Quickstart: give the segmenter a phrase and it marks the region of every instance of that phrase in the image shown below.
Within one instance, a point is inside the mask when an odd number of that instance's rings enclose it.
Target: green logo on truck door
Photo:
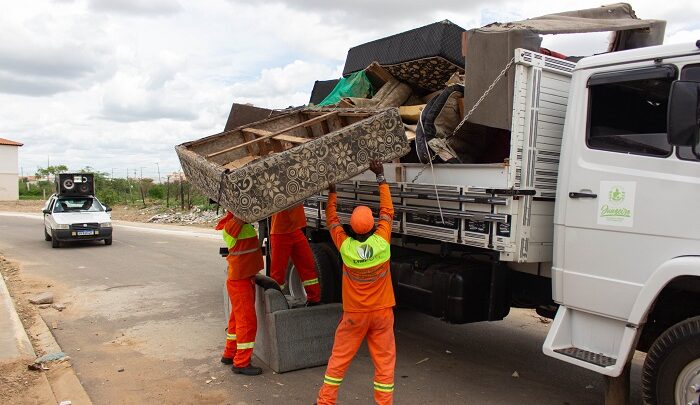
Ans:
[[[608,195],[610,202],[617,204],[623,202],[625,197],[625,193],[623,189],[618,186],[614,186],[610,191]]]
[[[633,223],[634,198],[636,186],[636,182],[617,182],[601,181],[600,195],[605,197],[599,200],[598,209],[598,224],[605,225],[631,227]]]

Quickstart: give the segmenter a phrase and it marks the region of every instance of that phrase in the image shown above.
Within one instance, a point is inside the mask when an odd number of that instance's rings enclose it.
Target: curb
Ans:
[[[34,350],[14,305],[14,302],[5,283],[4,277],[0,274],[0,306],[7,314],[1,324],[9,323],[9,327],[4,332],[0,333],[0,340],[4,343],[6,339],[15,343],[8,348],[9,353],[4,353],[4,350],[0,352],[0,361],[7,360],[13,360],[23,358],[32,359],[36,357]]]
[[[58,365],[43,373],[40,378],[47,387],[43,388],[55,399],[55,404],[68,399],[74,405],[92,405],[92,402],[76,375],[71,363],[54,363]],[[36,358],[36,354],[29,338],[28,334],[23,325],[16,310],[13,299],[8,290],[3,276],[0,274],[0,308],[4,308],[10,325],[10,329],[14,336],[16,350],[9,349],[15,354],[0,358],[0,361],[11,360],[26,360],[29,364]],[[57,352],[62,350],[37,309],[34,326],[35,337],[48,352]],[[13,338],[8,335],[0,336],[0,338],[5,337]]]
[[[63,362],[63,364],[59,363],[46,372],[46,376],[56,399],[57,403],[68,400],[73,405],[93,405],[92,401],[79,380],[70,362]],[[35,326],[36,332],[35,336],[49,352],[61,352],[62,350],[55,339],[40,313],[37,313]]]

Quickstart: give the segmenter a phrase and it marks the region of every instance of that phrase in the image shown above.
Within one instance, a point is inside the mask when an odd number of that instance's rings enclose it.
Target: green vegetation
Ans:
[[[124,204],[145,207],[151,205],[164,205],[170,207],[179,207],[183,209],[189,209],[194,206],[207,207],[209,199],[197,191],[186,181],[175,180],[160,184],[154,182],[149,178],[109,178],[108,173],[96,171],[88,166],[77,172],[94,174],[96,195],[99,200],[109,205]],[[37,178],[44,178],[35,182],[28,182],[26,178],[20,178],[19,183],[19,189],[20,199],[26,200],[46,199],[57,190],[55,183],[45,179],[51,179],[59,173],[68,172],[68,168],[64,165],[58,165],[38,169],[36,173]]]

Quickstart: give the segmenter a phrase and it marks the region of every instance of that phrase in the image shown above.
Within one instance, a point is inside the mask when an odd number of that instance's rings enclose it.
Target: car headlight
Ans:
[[[55,229],[62,229],[67,230],[65,229],[70,229],[70,225],[68,224],[56,224]]]
[[[104,223],[100,223],[99,226],[102,227],[106,228],[110,228],[112,227],[112,223],[110,222],[102,222]]]

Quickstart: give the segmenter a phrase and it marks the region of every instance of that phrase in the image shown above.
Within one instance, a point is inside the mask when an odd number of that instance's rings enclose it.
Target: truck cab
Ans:
[[[573,74],[562,144],[554,219],[554,248],[552,272],[553,298],[559,308],[544,348],[545,354],[609,376],[619,376],[636,348],[648,352],[643,374],[645,399],[651,403],[698,403],[700,364],[700,238],[700,217],[696,213],[700,190],[700,156],[693,151],[697,144],[698,118],[697,89],[694,99],[678,99],[680,92],[672,90],[681,82],[690,82],[690,88],[700,88],[700,42],[696,44],[650,47],[586,58],[578,63]],[[685,131],[695,134],[695,141],[679,143],[667,128],[677,127],[681,121],[693,123]]]

